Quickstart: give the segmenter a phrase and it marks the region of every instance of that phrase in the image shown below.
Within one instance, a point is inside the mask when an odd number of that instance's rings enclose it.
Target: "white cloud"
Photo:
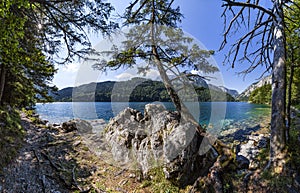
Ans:
[[[69,63],[71,64],[66,64],[68,65],[63,66],[62,71],[67,72],[74,73],[78,71],[80,66],[80,64],[76,63]]]
[[[155,80],[156,79],[160,76],[158,71],[153,69],[149,69],[151,70],[147,71],[145,78],[147,78]]]
[[[200,70],[192,70],[191,73],[196,75],[199,74],[197,75],[204,73]]]
[[[119,80],[128,80],[134,77],[135,76],[129,73],[125,72],[123,73],[122,73],[118,75],[114,76]]]
[[[127,72],[124,72],[119,74],[115,76],[116,79],[120,81],[121,80],[129,80],[135,77],[139,77],[155,80],[160,76],[158,71],[153,69],[148,70],[144,76],[143,72],[142,74],[137,73],[137,70],[133,69],[129,69],[131,70],[127,70]]]

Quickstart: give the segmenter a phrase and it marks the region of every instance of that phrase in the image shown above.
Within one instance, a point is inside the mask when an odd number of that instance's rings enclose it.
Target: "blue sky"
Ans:
[[[192,36],[203,44],[208,50],[218,50],[222,41],[222,35],[224,27],[223,20],[221,17],[223,10],[221,0],[177,0],[176,3],[180,6],[182,14],[184,15],[184,19],[180,25],[184,31]],[[89,64],[79,63],[73,63],[65,66],[59,66],[58,72],[55,76],[53,82],[59,89],[66,87],[91,82],[109,80],[109,79],[116,80],[121,80],[129,76],[130,72],[109,72],[106,74],[101,74],[97,71],[92,70]],[[227,88],[235,89],[241,92],[248,86],[259,78],[262,72],[265,70],[264,67],[257,69],[252,73],[245,76],[236,74],[249,66],[249,63],[238,63],[233,70],[229,64],[224,66],[223,63],[224,57],[227,53],[230,43],[230,41],[226,49],[215,53],[214,58],[220,70],[220,74],[222,75],[224,84]],[[129,4],[127,0],[109,0],[113,5],[118,13],[122,14],[124,7]],[[96,36],[91,36],[92,44],[95,46],[100,44],[105,46],[106,42],[102,40],[101,36]]]

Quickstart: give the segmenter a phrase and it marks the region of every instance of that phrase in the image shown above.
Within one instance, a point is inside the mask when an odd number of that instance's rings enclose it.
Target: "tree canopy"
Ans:
[[[56,70],[53,64],[64,64],[74,61],[77,57],[78,59],[87,58],[92,49],[88,36],[89,32],[108,34],[117,27],[117,24],[109,21],[110,14],[113,9],[111,5],[102,1],[97,0],[93,1],[58,1],[52,0],[48,1],[32,0],[4,0],[0,5],[1,38],[0,45],[0,103],[18,107],[24,107],[33,105],[38,100],[49,100],[48,92],[55,87],[50,83]]]

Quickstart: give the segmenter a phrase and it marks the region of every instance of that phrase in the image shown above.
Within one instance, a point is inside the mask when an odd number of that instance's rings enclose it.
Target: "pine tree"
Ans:
[[[191,70],[202,71],[205,73],[212,73],[219,70],[209,62],[209,58],[213,52],[201,49],[190,37],[185,36],[182,30],[178,28],[177,24],[181,21],[182,16],[179,7],[173,8],[173,1],[153,0],[137,0],[127,7],[124,17],[125,21],[124,25],[128,27],[132,27],[125,36],[126,40],[122,44],[122,48],[114,46],[111,51],[105,52],[111,57],[111,61],[103,60],[93,66],[101,70],[116,69],[123,67],[127,67],[138,66],[141,60],[147,64],[139,69],[139,73],[145,73],[154,66],[159,73],[169,96],[183,119],[191,121],[198,125],[198,121],[195,121],[193,117],[185,105],[183,101],[197,96],[193,88],[191,88],[190,79],[197,75],[191,74]],[[199,131],[203,132],[202,128],[199,125]]]

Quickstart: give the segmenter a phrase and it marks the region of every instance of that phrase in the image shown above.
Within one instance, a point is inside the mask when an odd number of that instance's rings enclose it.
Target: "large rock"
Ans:
[[[148,104],[145,108],[144,116],[138,111],[128,108],[123,111],[109,122],[105,130],[105,136],[111,147],[111,151],[113,158],[124,166],[133,165],[138,169],[146,176],[150,170],[156,167],[162,167],[166,178],[181,186],[184,186],[193,183],[200,175],[205,175],[214,162],[217,156],[216,152],[210,145],[207,139],[199,135],[196,131],[196,126],[190,123],[180,120],[177,112],[167,112],[162,105]]]
[[[88,122],[84,120],[78,119],[74,119],[67,122],[64,122],[62,125],[62,129],[66,132],[78,131],[78,133],[83,134],[87,134],[92,133],[93,128],[91,124]]]

